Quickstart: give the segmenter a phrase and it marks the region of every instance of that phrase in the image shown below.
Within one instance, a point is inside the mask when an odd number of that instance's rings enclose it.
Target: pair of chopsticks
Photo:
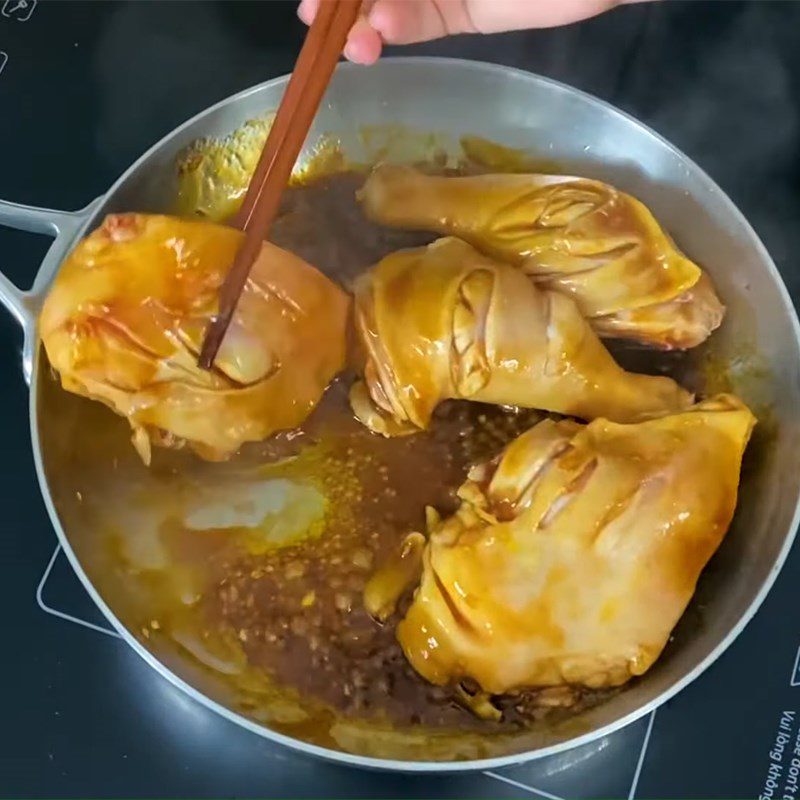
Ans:
[[[232,318],[251,269],[278,211],[280,200],[351,29],[358,16],[361,0],[321,0],[320,7],[307,35],[281,102],[235,223],[246,234],[219,292],[219,310],[206,331],[198,363],[201,368],[211,369]]]

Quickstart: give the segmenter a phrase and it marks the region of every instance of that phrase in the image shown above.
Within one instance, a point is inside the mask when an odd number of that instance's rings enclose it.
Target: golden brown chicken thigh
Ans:
[[[295,256],[266,242],[262,247],[212,372],[201,371],[195,363],[205,330],[217,307],[217,290],[230,265],[243,234],[229,227],[162,216],[128,214],[108,216],[103,225],[80,243],[61,268],[40,314],[40,333],[50,361],[67,390],[103,402],[131,423],[136,447],[148,464],[151,444],[178,446],[188,442],[203,458],[222,459],[232,454],[245,442],[259,440],[276,431],[301,424],[345,362],[345,330],[349,301],[345,294],[318,271]]]
[[[386,166],[376,167],[359,194],[366,214],[380,224],[458,236],[490,256],[519,266],[541,287],[558,291],[572,297],[599,335],[632,340],[665,349],[693,347],[706,339],[721,323],[724,310],[706,273],[681,253],[642,203],[606,184],[582,178],[531,174],[502,174],[459,177],[430,176],[408,167]]]
[[[677,414],[626,426],[599,419],[586,426],[573,421],[543,421],[513,441],[494,462],[474,468],[459,492],[462,506],[453,517],[432,526],[423,558],[423,575],[411,606],[396,632],[410,664],[427,680],[440,685],[472,678],[487,693],[500,694],[524,687],[548,687],[567,684],[598,688],[617,686],[651,668],[694,592],[698,576],[725,536],[736,505],[741,461],[755,418],[735,397],[723,395]]]
[[[391,436],[426,428],[436,406],[445,399],[465,399],[495,404],[536,408],[589,419],[602,416],[618,421],[630,421],[678,410],[691,404],[692,397],[671,379],[627,373],[615,362],[570,299],[558,293],[540,290],[517,269],[484,256],[462,240],[447,238],[422,248],[399,251],[388,256],[357,281],[355,289],[355,322],[363,354],[364,382],[355,384],[350,397],[356,415],[372,430]]]

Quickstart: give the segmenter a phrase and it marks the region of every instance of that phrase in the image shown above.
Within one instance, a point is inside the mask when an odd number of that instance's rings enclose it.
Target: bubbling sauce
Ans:
[[[332,386],[312,424],[315,432],[293,461],[265,468],[292,479],[312,482],[328,500],[324,534],[257,556],[241,551],[220,558],[208,610],[211,615],[237,631],[249,663],[269,671],[280,684],[291,686],[349,715],[387,714],[395,723],[455,724],[470,720],[447,690],[432,687],[418,677],[407,663],[393,635],[397,614],[381,626],[364,611],[362,595],[367,580],[376,567],[388,559],[408,531],[424,530],[424,510],[429,504],[448,514],[456,508],[455,490],[463,480],[469,464],[487,458],[539,417],[532,412],[517,415],[465,404],[443,408],[430,433],[390,441],[371,434],[351,418],[343,380]]]

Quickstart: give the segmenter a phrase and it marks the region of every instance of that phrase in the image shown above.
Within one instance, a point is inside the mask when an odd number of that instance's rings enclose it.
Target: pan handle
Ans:
[[[102,198],[98,198],[83,209],[75,212],[68,212],[31,207],[0,200],[0,226],[51,236],[54,240],[41,264],[30,289],[22,290],[0,271],[0,304],[6,308],[22,326],[24,338],[22,360],[23,376],[30,385],[36,342],[36,320],[43,296],[59,265],[88,220],[93,214]]]

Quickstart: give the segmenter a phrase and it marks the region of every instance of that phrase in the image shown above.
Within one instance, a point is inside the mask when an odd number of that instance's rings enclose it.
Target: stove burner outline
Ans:
[[[45,568],[37,587],[35,595],[38,606],[46,613],[60,619],[117,639],[122,639],[121,635],[113,629],[101,626],[51,606],[45,600],[44,591],[58,557],[64,550],[59,542],[55,548]],[[627,796],[628,800],[634,800],[650,739],[656,714],[656,709],[649,716],[640,751],[629,791]],[[534,796],[544,798],[544,800],[567,800],[567,799],[531,785],[493,771],[484,771],[483,774],[493,779],[525,791]],[[800,649],[799,647],[792,679],[797,675],[799,681],[790,685],[800,685],[800,675],[797,670],[800,665]]]
[[[57,609],[49,605],[44,598],[44,589],[52,571],[54,565],[58,556],[62,551],[61,544],[57,544],[40,580],[36,590],[36,601],[40,608],[46,613],[66,621],[79,625],[115,638],[122,638],[118,632],[110,628],[104,627]]]
[[[534,787],[490,771],[484,771],[484,775],[505,783],[528,792],[534,795],[550,800],[565,800],[564,798]]]
[[[794,662],[789,686],[794,687],[800,686],[800,647],[799,645],[797,652]]]
[[[640,751],[627,797],[628,800],[634,800],[639,782],[649,744],[657,710],[653,710],[649,715],[646,729],[643,737]],[[491,771],[484,771],[485,775],[497,780],[528,792],[533,795],[550,800],[567,800],[567,799],[498,773]]]
[[[0,72],[1,74],[8,61],[8,54],[4,51],[0,51]]]

